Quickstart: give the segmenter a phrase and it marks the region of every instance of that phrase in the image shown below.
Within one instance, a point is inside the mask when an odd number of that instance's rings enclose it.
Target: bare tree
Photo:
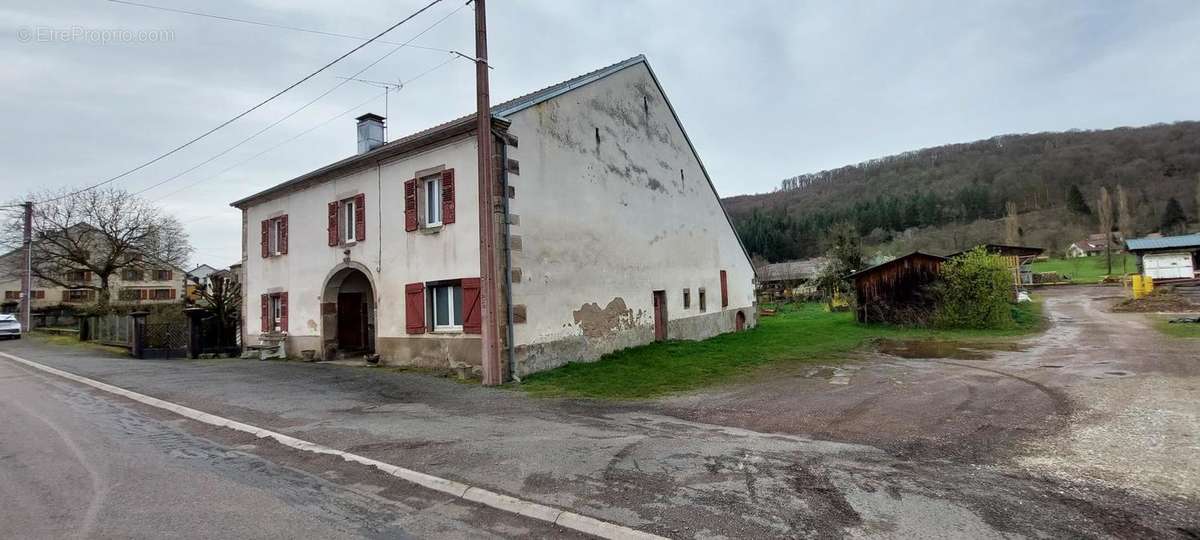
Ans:
[[[79,193],[61,192],[46,192],[31,199],[47,201],[36,204],[33,219],[32,274],[42,281],[65,288],[94,290],[99,309],[107,308],[111,296],[109,288],[113,276],[126,269],[147,270],[178,268],[185,263],[192,250],[187,235],[178,221],[144,200],[136,198],[119,188],[100,188]],[[6,245],[13,246],[19,244],[20,220],[10,219],[3,229],[3,240]]]
[[[1102,186],[1100,189],[1100,195],[1097,207],[1097,211],[1100,228],[1100,232],[1104,235],[1105,248],[1105,252],[1107,260],[1107,274],[1112,275],[1112,262],[1111,251],[1113,220],[1112,202],[1107,188]]]
[[[1117,219],[1117,228],[1121,235],[1122,242],[1126,241],[1134,235],[1133,224],[1134,222],[1133,213],[1128,200],[1128,195],[1122,186],[1118,185],[1117,192],[1117,202],[1118,206]],[[1126,269],[1124,266],[1126,257],[1122,257],[1122,267],[1123,273]]]
[[[1195,198],[1196,205],[1195,212],[1197,218],[1197,222],[1200,223],[1200,172],[1196,175]]]
[[[1016,202],[1011,201],[1006,202],[1006,215],[1004,219],[1005,227],[1005,243],[1009,245],[1018,245],[1020,242],[1020,229]]]
[[[205,308],[219,321],[216,326],[217,340],[220,345],[229,345],[230,341],[237,333],[242,297],[241,285],[231,271],[225,270],[211,273],[207,279],[208,283],[197,289],[200,306]]]

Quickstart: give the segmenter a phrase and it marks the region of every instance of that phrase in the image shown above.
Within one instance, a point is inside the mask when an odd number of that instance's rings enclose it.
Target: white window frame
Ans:
[[[462,309],[461,304],[456,306],[455,289],[459,289],[458,298],[460,304],[462,300],[461,283],[445,283],[428,287],[430,298],[430,324],[434,332],[461,332],[464,326],[460,323],[455,323],[457,317],[460,321],[463,314],[459,313]],[[438,306],[437,293],[438,289],[447,289],[448,298],[447,303],[447,318],[448,324],[438,325]]]
[[[356,208],[355,205],[355,198],[352,197],[341,201],[342,225],[343,232],[341,240],[344,244],[352,244],[356,242],[357,235],[355,215]]]
[[[425,223],[425,227],[436,227],[442,225],[442,204],[441,173],[421,178],[423,192],[423,200]]]
[[[282,332],[281,323],[282,325],[282,296],[279,294],[272,294],[268,296],[268,314],[271,325],[271,332]]]
[[[268,230],[268,253],[273,256],[276,255],[281,255],[281,219],[277,218],[269,219]]]

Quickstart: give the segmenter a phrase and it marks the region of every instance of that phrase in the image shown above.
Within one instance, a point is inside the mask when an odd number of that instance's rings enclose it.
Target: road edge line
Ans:
[[[259,438],[269,438],[291,448],[306,452],[338,456],[347,461],[374,467],[385,473],[426,488],[502,511],[534,519],[609,540],[668,540],[661,536],[549,506],[409,469],[290,436],[153,397],[42,364],[5,352],[0,352],[0,356],[36,369],[203,423],[251,434]]]

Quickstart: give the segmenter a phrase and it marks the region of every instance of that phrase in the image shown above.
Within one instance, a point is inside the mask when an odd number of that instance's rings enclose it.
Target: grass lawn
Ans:
[[[1060,276],[1071,276],[1073,281],[1077,283],[1096,283],[1108,274],[1107,258],[1102,256],[1077,258],[1073,259],[1052,259],[1045,261],[1035,261],[1033,265],[1033,272],[1058,272]],[[1136,257],[1126,253],[1114,253],[1112,259],[1112,275],[1119,275],[1136,272]]]
[[[877,338],[911,339],[979,340],[1022,335],[1042,330],[1044,322],[1040,302],[1022,304],[1016,311],[1017,324],[1011,328],[999,330],[936,330],[879,325],[859,325],[851,312],[828,313],[818,304],[784,306],[775,317],[761,317],[757,328],[745,332],[724,334],[704,341],[667,341],[618,351],[592,363],[572,363],[556,369],[528,376],[519,387],[533,395],[617,399],[649,398],[718,384],[763,365],[781,362],[827,362],[835,360]]]
[[[129,355],[129,351],[124,348],[106,345],[90,342],[81,342],[77,336],[50,333],[46,332],[41,332],[36,329],[32,332],[24,335],[23,339],[31,339],[54,346],[67,347],[84,348],[127,356]]]
[[[1155,322],[1155,327],[1164,334],[1175,338],[1194,339],[1200,339],[1200,324],[1190,323],[1169,323],[1170,318],[1161,318]]]

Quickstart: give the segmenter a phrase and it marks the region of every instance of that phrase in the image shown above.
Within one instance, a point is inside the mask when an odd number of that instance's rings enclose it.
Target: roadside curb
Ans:
[[[601,538],[613,540],[667,540],[660,536],[564,510],[420,472],[300,439],[135,392],[35,362],[1,351],[0,355],[21,364],[194,420],[207,424],[252,434],[259,438],[270,438],[283,445],[306,452],[339,456],[345,460],[376,468],[383,472],[426,488],[499,510],[546,522]]]

